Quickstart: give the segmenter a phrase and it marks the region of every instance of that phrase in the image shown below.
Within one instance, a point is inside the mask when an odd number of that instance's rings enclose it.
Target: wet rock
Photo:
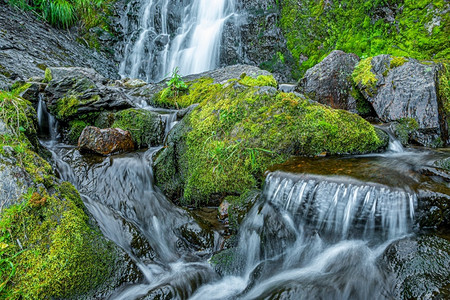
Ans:
[[[226,199],[220,203],[218,210],[218,216],[220,220],[224,220],[224,219],[228,218],[228,211],[230,204]]]
[[[278,25],[281,17],[280,6],[276,1],[263,1],[259,0],[249,1],[244,1],[240,0],[236,2],[237,13],[240,17],[238,22],[233,18],[228,19],[224,26],[224,30],[221,43],[221,65],[229,65],[241,63],[258,66],[273,73],[276,79],[281,82],[287,82],[291,81],[291,70],[289,62],[293,61],[289,51],[287,51],[286,40],[281,29]]]
[[[126,94],[122,88],[109,84],[108,80],[98,73],[93,69],[83,68],[48,68],[51,78],[49,83],[45,90],[46,98],[50,111],[55,115],[58,120],[67,121],[78,117],[83,114],[104,110],[123,109],[132,107],[132,98]]]
[[[448,285],[450,284],[450,270],[448,267],[450,264],[450,241],[436,236],[421,236],[419,237],[406,238],[395,242],[388,247],[385,251],[382,260],[385,265],[394,275],[392,279],[394,282],[394,299],[446,299],[449,295]]]
[[[425,190],[420,190],[418,194],[418,204],[416,216],[416,220],[420,227],[428,229],[443,229],[450,228],[450,190],[443,187],[441,187],[441,191]]]
[[[393,57],[389,55],[380,55],[362,61],[357,69],[363,79],[356,82],[362,94],[372,105],[378,117],[384,122],[401,121],[407,119],[414,119],[417,124],[417,129],[411,134],[410,139],[419,144],[426,146],[439,146],[447,140],[446,124],[442,124],[440,120],[437,77],[439,69],[438,64],[422,62],[412,59]]]
[[[87,126],[83,131],[78,141],[78,147],[82,150],[86,150],[101,154],[106,155],[118,152],[128,152],[134,150],[134,145],[131,133],[118,128],[114,128],[102,129],[92,126]]]
[[[41,20],[31,12],[25,12],[14,8],[10,5],[2,4],[0,8],[0,49],[1,53],[0,58],[0,88],[4,89],[16,80],[23,80],[35,76],[43,76],[46,66],[74,66],[94,68],[103,75],[112,78],[118,78],[117,69],[114,61],[102,54],[81,44],[77,40],[77,33],[73,31],[69,32],[66,30],[54,28]]]
[[[45,89],[47,85],[46,83],[38,82],[30,81],[32,82],[28,82],[29,86],[29,87],[24,90],[19,96],[33,103],[37,103],[39,99],[39,93],[42,93]]]
[[[9,207],[12,205],[20,203],[22,195],[25,194],[28,188],[33,186],[31,178],[28,175],[23,169],[13,165],[17,163],[15,159],[7,158],[0,155],[0,191],[1,189],[0,198],[0,212],[4,209]],[[8,146],[4,146],[4,148]]]
[[[308,70],[299,82],[296,91],[303,93],[312,99],[320,103],[328,105],[334,108],[347,110],[356,113],[357,109],[356,100],[352,94],[353,85],[351,76],[355,67],[359,61],[359,57],[354,54],[348,54],[339,50],[335,50],[330,53],[323,61]]]
[[[187,76],[183,77],[183,80],[188,81],[198,79],[203,77],[208,78],[212,78],[214,81],[214,83],[219,83],[223,84],[224,83],[231,79],[239,79],[245,75],[255,79],[260,75],[267,76],[273,75],[271,73],[258,67],[250,65],[240,64],[229,66],[210,71],[208,71],[201,73]]]

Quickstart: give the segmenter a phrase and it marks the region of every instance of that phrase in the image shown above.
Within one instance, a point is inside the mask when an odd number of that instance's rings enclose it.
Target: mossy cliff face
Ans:
[[[258,87],[244,86],[235,79],[223,85],[218,85],[216,92],[207,94],[192,112],[181,125],[188,129],[178,139],[182,144],[182,152],[175,150],[181,143],[175,143],[163,151],[161,160],[156,166],[156,180],[164,188],[165,182],[171,182],[181,171],[182,175],[178,183],[183,185],[183,198],[186,203],[203,203],[220,198],[226,195],[238,195],[253,187],[259,186],[264,172],[271,164],[283,162],[291,155],[315,155],[325,152],[329,154],[360,153],[375,151],[383,146],[384,141],[379,137],[373,127],[357,115],[341,110],[337,110],[312,102],[307,98],[289,93],[282,93],[270,86]],[[166,167],[163,162],[175,158],[174,169],[168,170],[170,164]],[[176,152],[176,157],[168,155],[169,152]]]
[[[281,24],[287,39],[287,45],[298,64],[297,77],[320,61],[333,50],[342,50],[348,53],[354,53],[363,58],[380,54],[390,54],[398,56],[406,56],[418,59],[448,59],[450,54],[447,44],[450,31],[448,10],[450,4],[444,0],[425,1],[405,0],[381,1],[353,0],[338,1],[294,0],[283,0]]]
[[[70,183],[58,181],[54,175],[51,167],[47,162],[34,152],[37,148],[29,140],[36,132],[33,120],[30,115],[36,115],[29,102],[17,97],[15,93],[0,92],[0,122],[5,124],[0,140],[0,167],[4,170],[12,169],[20,175],[16,183],[18,187],[23,186],[22,192],[3,206],[0,215],[0,262],[1,278],[0,299],[37,299],[75,297],[82,295],[99,285],[112,276],[116,266],[117,250],[101,236],[100,232],[92,226],[87,215],[79,194]],[[8,191],[2,190],[2,194]]]

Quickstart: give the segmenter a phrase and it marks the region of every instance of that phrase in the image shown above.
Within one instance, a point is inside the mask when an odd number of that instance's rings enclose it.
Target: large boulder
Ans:
[[[134,150],[134,144],[132,136],[130,132],[117,128],[112,128],[102,129],[92,126],[87,126],[82,132],[80,137],[78,141],[78,146],[81,150],[85,150],[94,152],[99,154],[106,155],[119,152],[128,152]]]
[[[339,50],[335,50],[330,53],[322,62],[307,70],[304,76],[299,82],[296,90],[306,95],[312,99],[320,103],[328,105],[334,108],[346,110],[357,113],[357,100],[353,91],[353,84],[351,76],[355,67],[359,61],[359,57],[354,54],[348,54]]]
[[[223,198],[229,195],[239,195],[252,188],[260,185],[264,171],[273,164],[283,162],[291,155],[316,155],[326,152],[331,154],[360,153],[375,151],[385,146],[385,141],[378,135],[373,126],[357,115],[343,110],[336,110],[314,102],[301,95],[279,92],[272,86],[271,80],[252,80],[244,77],[222,85],[209,82],[209,93],[200,93],[196,99],[199,105],[178,124],[169,136],[167,146],[158,156],[155,163],[156,182],[171,199],[184,201],[188,204],[220,203]],[[179,95],[172,100],[179,103],[185,95]]]
[[[76,67],[78,68],[47,68],[46,73],[46,77],[49,82],[45,90],[47,104],[51,112],[55,115],[57,119],[66,122],[74,119],[88,113],[97,112],[104,109],[108,110],[129,108],[133,106],[131,97],[126,94],[122,88],[109,83],[109,81],[93,69]]]
[[[438,81],[439,65],[431,62],[420,62],[416,60],[399,57],[393,57],[389,55],[381,55],[372,57],[360,61],[353,74],[354,79],[362,94],[372,105],[379,118],[385,122],[399,121],[413,119],[417,124],[417,129],[409,138],[415,142],[427,146],[441,146],[447,142],[447,126],[440,113],[441,102],[438,95]]]

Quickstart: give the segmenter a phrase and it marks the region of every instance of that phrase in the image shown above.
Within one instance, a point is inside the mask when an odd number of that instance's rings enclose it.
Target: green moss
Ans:
[[[52,74],[50,69],[48,68],[46,68],[45,71],[44,79],[43,82],[45,83],[49,83],[52,79]]]
[[[188,86],[188,90],[181,92],[175,94],[173,90],[169,86],[153,97],[152,102],[156,105],[160,107],[173,108],[184,108],[199,102],[208,95],[215,93],[219,89],[221,85],[213,83],[213,79],[209,78],[203,78],[186,83]]]
[[[361,60],[355,68],[352,74],[352,77],[354,81],[357,85],[362,85],[370,89],[371,87],[371,89],[375,88],[376,82],[377,84],[377,79],[372,71],[372,57],[370,57],[365,59]]]
[[[203,203],[213,199],[215,195],[238,195],[253,187],[259,186],[263,173],[270,165],[282,162],[292,155],[314,155],[326,152],[330,154],[359,153],[376,150],[383,144],[370,124],[356,115],[342,110],[336,110],[317,104],[310,103],[308,99],[298,97],[293,94],[278,93],[274,96],[259,92],[259,88],[242,88],[232,82],[228,87],[208,96],[189,116],[189,126],[193,127],[186,137],[187,150],[183,157],[188,165],[188,172],[184,190],[184,197],[187,202]]]
[[[306,70],[319,62],[334,49],[342,50],[349,53],[354,53],[361,57],[368,57],[383,54],[391,54],[397,56],[405,56],[420,59],[448,59],[450,52],[448,45],[448,38],[450,31],[448,10],[449,6],[448,2],[444,0],[423,1],[405,0],[379,1],[363,0],[323,1],[311,0],[284,0],[282,7],[281,25],[287,40],[287,45],[298,65],[300,77]],[[382,11],[391,11],[394,20],[390,21],[384,20]]]
[[[56,192],[50,195],[44,190],[35,191],[25,204],[7,209],[2,212],[2,219],[0,223],[0,231],[5,242],[8,246],[6,255],[10,256],[16,272],[8,283],[5,293],[12,299],[33,299],[71,297],[82,294],[103,282],[112,272],[114,260],[111,245],[100,237],[100,233],[88,226],[88,218],[83,210],[81,198],[72,185],[66,182],[54,187]]]
[[[126,109],[115,114],[115,120],[111,127],[116,128],[120,128],[124,130],[130,131],[131,134],[135,143],[138,147],[155,146],[160,144],[162,139],[162,134],[164,133],[159,115],[149,111],[141,109]]]
[[[399,57],[395,56],[391,58],[390,65],[390,69],[392,69],[401,66],[405,63],[409,61],[408,59],[404,57]]]
[[[277,82],[272,75],[261,75],[256,78],[254,78],[246,75],[241,79],[240,78],[239,83],[243,84],[243,85],[255,87],[256,86],[271,86],[277,88],[278,83]]]
[[[75,120],[70,122],[69,123],[69,131],[67,135],[67,137],[71,143],[76,144],[83,130],[86,126],[89,126],[89,124],[84,121],[80,120]]]
[[[18,204],[2,210],[0,214],[0,240],[2,249],[0,249],[0,278],[2,285],[0,291],[0,299],[37,299],[75,297],[88,291],[109,278],[114,267],[115,252],[111,244],[102,238],[99,231],[91,227],[80,196],[74,187],[66,182],[59,183],[54,175],[50,164],[35,153],[33,146],[29,139],[36,135],[35,124],[32,119],[36,114],[29,103],[14,94],[0,91],[0,120],[8,126],[8,133],[0,135],[0,154],[15,161],[14,165],[32,179],[31,188],[17,200]],[[6,147],[14,150],[6,152]]]
[[[58,99],[56,103],[56,106],[50,106],[50,110],[51,109],[53,113],[55,113],[57,118],[61,120],[66,120],[69,118],[74,117],[78,110],[78,106],[80,105],[80,101],[75,95],[71,95]]]
[[[441,106],[442,106],[442,115],[446,121],[449,126],[450,124],[450,66],[448,62],[441,64],[441,70],[439,71],[438,90],[439,97]]]
[[[408,144],[410,136],[413,132],[419,128],[419,126],[416,120],[412,118],[403,118],[399,120],[398,121],[398,122],[394,128],[395,133],[398,138],[402,144],[406,146]]]

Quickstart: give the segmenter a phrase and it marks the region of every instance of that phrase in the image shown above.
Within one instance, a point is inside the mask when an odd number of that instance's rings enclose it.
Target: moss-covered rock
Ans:
[[[131,134],[135,143],[138,147],[155,146],[162,144],[164,136],[165,125],[164,122],[159,114],[143,109],[128,109],[117,112],[114,116],[115,120],[111,127],[118,128],[129,131]]]
[[[383,54],[411,57],[418,59],[449,59],[448,41],[449,27],[448,1],[442,0],[424,1],[403,0],[383,1],[359,0],[329,1],[303,0],[282,0],[282,8],[281,25],[287,40],[287,45],[298,65],[297,74],[301,76],[305,71],[318,63],[329,53],[333,50],[340,50],[350,53],[354,53],[361,57],[368,57]]]
[[[249,189],[260,185],[263,173],[270,165],[284,161],[291,155],[315,155],[325,152],[330,154],[361,153],[375,151],[383,146],[384,141],[381,140],[372,126],[357,115],[341,110],[336,110],[311,102],[306,98],[269,89],[257,87],[246,87],[236,82],[229,82],[226,86],[218,88],[216,92],[207,94],[196,109],[186,117],[185,126],[193,129],[183,134],[183,152],[179,153],[174,168],[156,167],[166,171],[155,173],[158,184],[163,185],[180,174],[177,170],[183,169],[182,180],[177,181],[183,184],[182,190],[185,203],[204,203],[221,198],[226,195],[240,195]],[[162,157],[170,157],[169,153],[175,151],[174,146],[170,145],[161,153]],[[164,160],[158,158],[160,163]]]
[[[79,297],[100,285],[108,278],[113,277],[120,263],[117,248],[103,237],[98,229],[90,222],[79,194],[70,183],[57,181],[50,164],[34,152],[36,148],[30,140],[36,139],[35,123],[29,114],[36,115],[30,103],[14,94],[0,91],[0,123],[7,127],[0,137],[0,165],[3,170],[9,169],[22,176],[17,176],[15,199],[3,205],[0,214],[0,241],[1,248],[0,271],[1,280],[0,299],[33,299]],[[2,189],[0,193],[9,192]]]

